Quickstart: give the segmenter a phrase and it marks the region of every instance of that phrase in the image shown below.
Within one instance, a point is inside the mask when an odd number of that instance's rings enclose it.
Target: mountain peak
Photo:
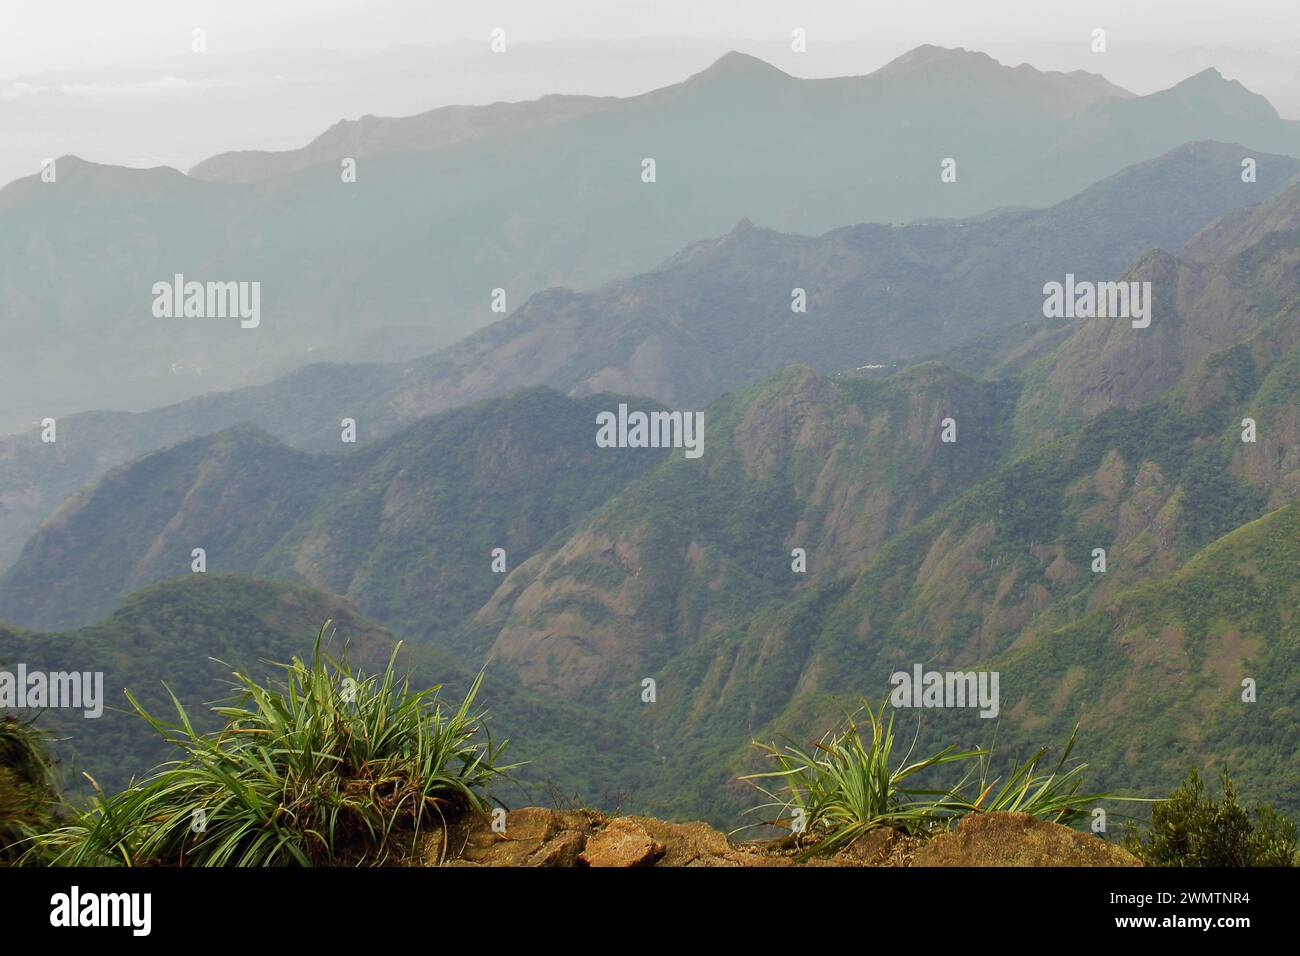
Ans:
[[[929,44],[923,44],[894,59],[880,69],[880,73],[901,73],[938,64],[966,64],[972,66],[1001,66],[998,62],[987,54],[975,51],[969,51],[961,47],[950,48]]]
[[[1216,67],[1208,67],[1181,81],[1165,92],[1182,91],[1192,91],[1201,92],[1209,90],[1216,90],[1229,91],[1239,95],[1244,94],[1251,97],[1258,96],[1246,88],[1238,81],[1227,78]]]
[[[776,67],[757,57],[734,50],[726,53],[702,71],[691,76],[686,82],[693,83],[723,79],[790,79],[789,75]]]
[[[960,47],[948,48],[925,43],[891,61],[872,75],[893,81],[898,80],[947,83],[977,81],[984,85],[994,84],[1004,88],[1009,84],[1027,92],[1034,92],[1065,109],[1077,108],[1107,97],[1130,98],[1132,93],[1111,83],[1101,75],[1079,70],[1068,73],[1041,70],[1025,62],[1013,68],[985,53]]]
[[[1239,117],[1265,121],[1278,119],[1278,113],[1265,97],[1250,90],[1238,81],[1225,77],[1217,68],[1209,67],[1179,82],[1171,88],[1152,95],[1194,100],[1195,104],[1199,109],[1211,105],[1218,109],[1228,111]]]
[[[1200,93],[1217,90],[1250,93],[1239,82],[1226,78],[1217,68],[1208,67],[1179,82],[1166,92],[1187,91]]]
[[[181,172],[169,166],[140,168],[94,162],[69,153],[54,160],[54,170],[59,183],[70,188],[65,195],[102,200],[113,198],[128,201],[134,199],[153,201],[194,188],[194,184]],[[43,200],[55,195],[42,180],[43,170],[37,170],[0,188],[0,210],[34,200]]]

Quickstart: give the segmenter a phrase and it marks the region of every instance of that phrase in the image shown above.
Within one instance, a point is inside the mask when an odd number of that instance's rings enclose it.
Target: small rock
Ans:
[[[530,866],[555,867],[567,867],[576,866],[581,852],[585,846],[587,838],[586,834],[575,830],[565,830],[553,837],[527,858],[525,865]]]
[[[608,823],[604,828],[587,839],[585,847],[578,857],[579,861],[593,867],[629,867],[651,865],[665,853],[664,845],[655,841],[640,824],[628,819],[616,818]]]

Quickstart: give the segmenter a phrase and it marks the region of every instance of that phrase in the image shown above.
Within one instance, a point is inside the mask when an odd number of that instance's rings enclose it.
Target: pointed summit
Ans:
[[[1277,111],[1265,97],[1249,90],[1238,81],[1226,78],[1217,68],[1209,67],[1187,78],[1171,88],[1152,95],[1151,99],[1165,98],[1183,101],[1199,109],[1209,107],[1238,119],[1263,121],[1276,120],[1278,116]]]
[[[692,85],[734,80],[753,81],[787,80],[792,78],[788,74],[759,58],[733,50],[725,54],[704,70],[689,77],[685,82]]]

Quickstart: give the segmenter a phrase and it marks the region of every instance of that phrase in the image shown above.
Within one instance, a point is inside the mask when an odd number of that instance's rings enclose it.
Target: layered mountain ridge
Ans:
[[[1006,67],[963,51],[929,51],[864,77],[804,80],[735,56],[679,84],[625,99],[570,97],[442,110],[405,120],[364,120],[329,132],[300,155],[213,159],[185,177],[173,170],[116,170],[64,156],[52,182],[35,175],[0,189],[0,331],[12,345],[0,359],[0,401],[7,426],[99,405],[106,394],[124,411],[260,382],[318,359],[363,354],[390,361],[449,344],[499,318],[494,290],[505,290],[508,312],[549,286],[589,291],[614,278],[644,272],[695,238],[723,233],[744,216],[771,229],[816,235],[854,221],[899,222],[978,215],[1004,206],[1051,206],[1102,178],[1196,139],[1238,142],[1274,154],[1300,156],[1300,125],[1280,119],[1263,101],[1231,82],[1204,74],[1161,94],[1132,98],[1092,77]],[[253,331],[226,320],[155,317],[151,288],[178,273],[194,281],[260,283],[263,315]],[[957,162],[955,182],[940,180],[946,159]],[[355,180],[342,163],[356,159]]]
[[[337,450],[339,418],[356,418],[361,443],[381,437],[424,415],[529,385],[545,385],[573,394],[607,390],[646,395],[672,404],[703,404],[799,362],[825,372],[904,364],[937,354],[971,374],[1007,374],[1050,350],[1072,328],[1042,318],[1042,284],[1071,272],[1100,279],[1116,278],[1150,247],[1176,249],[1189,239],[1205,244],[1214,230],[1197,231],[1219,217],[1279,194],[1300,169],[1300,161],[1225,144],[1195,143],[1125,171],[1048,210],[901,227],[878,224],[842,228],[815,238],[781,234],[743,222],[717,239],[696,241],[647,274],[614,282],[592,293],[552,290],[537,294],[514,313],[448,350],[396,365],[319,364],[261,385],[138,414],[99,412],[59,418],[59,443],[42,446],[36,429],[0,439],[0,568],[13,559],[22,542],[62,499],[100,476],[110,467],[184,438],[250,421],[299,448]],[[1238,163],[1245,152],[1257,158],[1260,179],[1243,184]],[[792,311],[794,288],[806,292],[807,312]],[[1280,224],[1232,227],[1279,235]],[[1244,223],[1279,215],[1255,210]]]

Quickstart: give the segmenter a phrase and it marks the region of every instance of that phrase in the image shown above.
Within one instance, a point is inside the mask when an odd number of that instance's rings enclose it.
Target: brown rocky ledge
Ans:
[[[490,820],[471,816],[451,823],[445,834],[440,830],[425,839],[417,861],[425,865],[470,866],[587,866],[591,867],[678,866],[774,867],[779,866],[1140,866],[1140,862],[1119,845],[1020,813],[975,814],[964,818],[954,830],[926,838],[912,837],[890,829],[874,830],[834,854],[798,861],[799,850],[784,841],[773,843],[730,843],[725,835],[703,822],[675,823],[639,816],[606,818],[583,811],[564,811],[533,807],[513,810],[507,814],[505,832],[494,832]]]

